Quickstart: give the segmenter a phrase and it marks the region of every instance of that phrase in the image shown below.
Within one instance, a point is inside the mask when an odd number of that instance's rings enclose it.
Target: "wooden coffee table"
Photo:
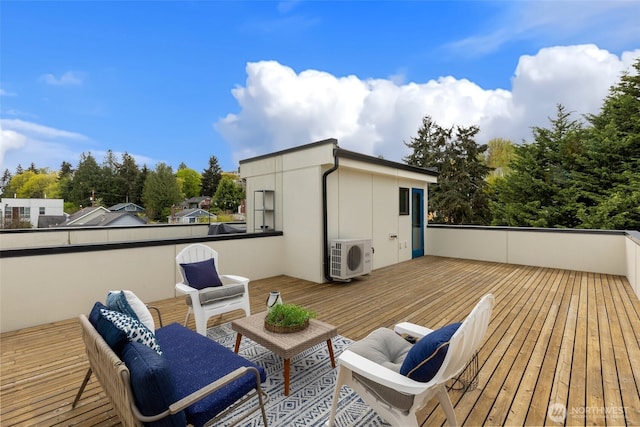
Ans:
[[[314,319],[309,320],[309,325],[305,330],[292,333],[277,333],[269,331],[264,328],[264,320],[267,313],[263,312],[257,314],[232,321],[231,326],[237,334],[234,352],[238,353],[242,337],[245,336],[280,356],[284,359],[284,395],[289,396],[290,358],[319,343],[326,342],[330,356],[332,368],[336,367],[331,338],[338,335],[336,327]]]

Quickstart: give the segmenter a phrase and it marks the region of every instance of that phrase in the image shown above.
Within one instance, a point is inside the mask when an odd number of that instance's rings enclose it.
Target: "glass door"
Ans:
[[[424,256],[424,190],[413,188],[412,191],[411,209],[412,215],[412,258]]]

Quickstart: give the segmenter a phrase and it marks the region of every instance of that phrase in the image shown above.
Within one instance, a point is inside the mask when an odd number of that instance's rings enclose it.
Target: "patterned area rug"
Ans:
[[[292,358],[291,363],[290,390],[289,396],[284,396],[283,359],[248,338],[243,337],[239,353],[244,357],[263,367],[268,375],[263,387],[270,397],[266,407],[269,426],[313,426],[317,427],[325,425],[329,418],[337,369],[332,368],[326,343],[319,344]],[[347,387],[342,387],[336,418],[336,426],[344,427],[349,426],[386,426],[390,425],[383,420],[351,390]],[[228,323],[208,329],[208,337],[233,350],[235,344],[236,334]],[[333,337],[333,346],[336,359],[352,341],[341,336]],[[261,413],[258,409],[249,419],[242,422],[241,426],[263,426]],[[232,413],[228,418],[224,419],[219,425],[227,425],[235,417]],[[258,399],[252,399],[252,403]]]

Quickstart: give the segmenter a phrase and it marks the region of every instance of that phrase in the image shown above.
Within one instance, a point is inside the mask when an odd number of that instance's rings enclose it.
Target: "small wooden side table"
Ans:
[[[234,352],[238,353],[242,336],[246,336],[284,359],[284,395],[289,396],[290,359],[294,356],[311,347],[322,342],[326,342],[330,356],[331,364],[334,369],[336,365],[331,338],[338,335],[336,327],[314,319],[310,319],[308,327],[302,331],[291,333],[277,333],[269,331],[264,328],[264,320],[267,312],[263,312],[250,316],[231,321],[231,328],[237,332]]]

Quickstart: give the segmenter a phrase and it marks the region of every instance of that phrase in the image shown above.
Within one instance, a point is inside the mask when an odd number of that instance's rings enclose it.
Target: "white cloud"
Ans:
[[[49,73],[41,76],[40,80],[48,84],[53,85],[61,86],[72,85],[81,85],[83,82],[82,76],[76,73],[70,71],[63,74],[59,77],[57,77],[53,74]]]
[[[14,93],[8,92],[1,88],[0,89],[0,96],[15,96],[16,94]]]
[[[0,119],[0,128],[2,138],[0,142],[0,171],[7,169],[13,172],[19,163],[24,168],[33,163],[38,167],[57,167],[64,161],[71,161],[79,158],[80,153],[84,151],[89,138],[82,134],[58,129],[18,119]]]
[[[622,49],[627,45],[628,41],[640,39],[640,28],[637,24],[637,17],[640,13],[640,2],[612,0],[608,1],[590,1],[525,1],[501,2],[497,8],[497,13],[486,21],[477,34],[455,41],[444,46],[442,55],[476,56],[498,51],[501,47],[519,40],[536,40],[539,45],[545,45],[550,40],[559,40],[566,44],[578,43],[586,39]]]
[[[34,163],[38,168],[45,167],[56,169],[65,161],[75,166],[78,162],[82,153],[90,152],[99,164],[106,157],[107,151],[97,147],[91,139],[85,135],[75,132],[54,128],[36,123],[17,119],[0,119],[0,173],[8,168],[13,174],[18,164],[25,168]],[[152,168],[159,160],[129,152],[139,166],[146,165]],[[113,151],[116,158],[121,159],[123,152]]]
[[[391,80],[379,79],[361,80],[355,76],[337,77],[322,71],[308,70],[297,73],[290,68],[273,61],[249,63],[246,68],[247,78],[245,86],[236,87],[232,92],[242,110],[237,114],[230,114],[216,122],[215,127],[232,146],[234,161],[331,137],[337,138],[341,147],[373,155],[381,155],[390,160],[401,161],[408,151],[403,142],[415,136],[424,116],[429,115],[440,125],[480,125],[479,143],[486,143],[490,138],[501,137],[518,142],[531,137],[531,126],[549,126],[548,117],[554,117],[558,102],[577,114],[572,118],[579,119],[582,114],[598,112],[609,89],[640,54],[640,50],[624,53],[620,58],[592,44],[541,49],[535,56],[522,56],[515,70],[511,90],[487,90],[468,80],[447,76],[426,82],[413,82],[398,84]]]

